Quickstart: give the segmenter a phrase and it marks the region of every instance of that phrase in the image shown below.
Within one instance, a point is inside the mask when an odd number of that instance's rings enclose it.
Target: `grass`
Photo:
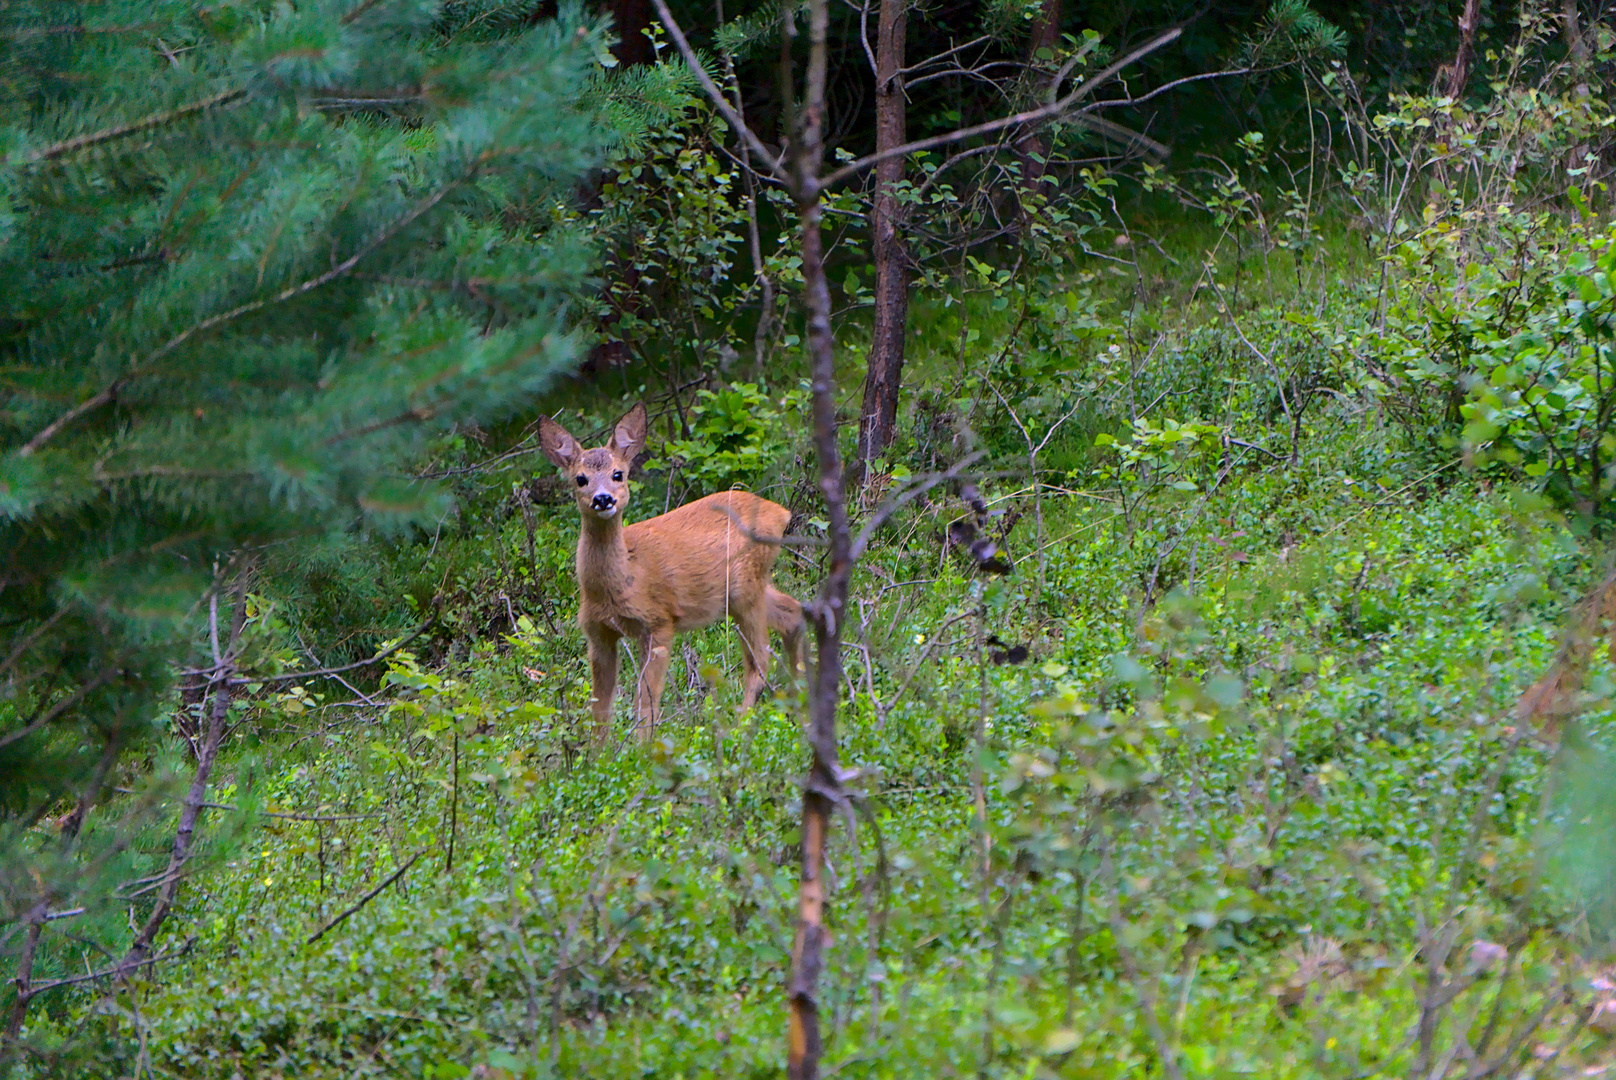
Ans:
[[[828,1066],[850,1076],[1114,1076],[1158,1067],[1142,1010],[1152,1009],[1187,1074],[1313,1076],[1407,1063],[1393,1052],[1419,1008],[1415,924],[1436,905],[1478,937],[1519,935],[1523,958],[1564,965],[1552,901],[1536,889],[1524,909],[1508,891],[1539,819],[1547,756],[1532,748],[1514,758],[1480,835],[1488,858],[1455,870],[1456,852],[1483,776],[1502,759],[1504,710],[1550,658],[1561,605],[1590,571],[1564,532],[1462,482],[1432,499],[1368,499],[1349,487],[1307,486],[1313,510],[1342,526],[1290,545],[1257,526],[1234,546],[1210,538],[1265,514],[1276,478],[1258,472],[1191,525],[1204,537],[1195,592],[1166,603],[1135,638],[1140,550],[1089,501],[1055,502],[1051,533],[1090,527],[1083,540],[1051,548],[1044,605],[1031,604],[1026,572],[987,588],[918,543],[880,551],[856,592],[874,596],[888,575],[935,575],[869,635],[875,691],[889,699],[931,633],[979,601],[999,637],[1037,642],[1030,664],[987,668],[989,733],[983,752],[993,856],[984,891],[972,783],[979,670],[969,619],[957,624],[883,722],[864,693],[843,714],[844,756],[863,770],[868,801],[837,835],[830,920],[835,938],[822,1006],[830,1020]],[[733,678],[704,703],[685,693],[649,753],[627,740],[596,754],[578,745],[584,683],[571,633],[480,649],[443,679],[403,695],[423,711],[316,710],[299,716],[304,736],[236,753],[217,799],[244,806],[251,829],[186,890],[179,932],[195,938],[190,957],[138,994],[147,1047],[158,1075],[508,1075],[777,1076],[794,882],[795,780],[805,763],[793,701],[781,698],[746,719],[732,716]],[[1061,697],[1161,703],[1156,719],[1110,743],[1093,732],[1101,712],[1039,709]],[[312,945],[305,939],[418,851],[421,863]],[[1308,977],[1300,1005],[1279,1003],[1305,949],[1330,947],[1340,962]],[[701,665],[734,667],[734,648],[716,630],[693,638]],[[1174,703],[1221,674],[1239,680],[1232,698]],[[1508,987],[1526,1009],[1558,984],[1525,981]],[[1130,649],[1160,680],[1118,677]],[[559,512],[542,523],[556,541],[571,527]],[[311,822],[266,816],[295,810],[334,818]],[[567,670],[557,708],[546,690]]]
[[[1263,364],[1202,297],[1184,302],[1157,349],[1140,324],[1014,340],[1025,324],[987,293],[941,307],[917,303],[911,424],[892,462],[922,470],[960,432],[1004,471],[983,483],[1017,567],[1006,579],[982,578],[940,538],[962,507],[941,491],[896,522],[857,571],[840,737],[863,797],[839,821],[831,852],[830,955],[822,985],[829,1074],[852,1076],[1102,1077],[1135,1075],[1350,1077],[1499,1057],[1502,1068],[1565,1048],[1555,1067],[1601,1068],[1610,1055],[1599,1028],[1584,1026],[1599,934],[1554,859],[1567,819],[1563,745],[1516,730],[1510,708],[1553,659],[1567,605],[1601,574],[1596,549],[1541,506],[1392,429],[1284,314],[1284,275],[1277,292],[1245,315],[1261,346],[1324,386],[1292,439]],[[231,1076],[780,1076],[799,839],[800,700],[786,692],[739,718],[737,645],[718,628],[681,638],[657,742],[639,746],[624,715],[609,747],[587,744],[588,671],[571,617],[572,507],[539,501],[529,527],[508,493],[535,465],[520,457],[463,482],[464,512],[435,535],[390,548],[357,543],[322,564],[323,609],[402,628],[434,594],[447,597],[441,628],[395,660],[369,705],[332,686],[253,698],[222,763],[207,851],[165,936],[189,951],[109,1004],[62,995],[36,1022],[59,1033],[87,1026],[75,1063],[106,1075]],[[1022,437],[986,385],[999,378],[1035,432],[1078,407],[1041,456],[1046,546],[1038,565]],[[1134,414],[1215,424],[1217,437],[1151,443],[1149,460],[1124,462],[1095,439],[1128,434]],[[1578,730],[1597,748],[1610,728],[1616,680],[1601,657],[1585,678]],[[801,434],[785,408],[762,436],[782,451],[754,485],[799,491]],[[289,625],[314,596],[285,590],[252,630],[301,663]],[[818,580],[811,554],[782,560],[781,585],[807,597]],[[80,960],[57,948],[41,972],[61,978]],[[1026,664],[992,662],[1009,644],[1028,647]],[[1338,237],[1324,253],[1349,269],[1355,256]]]

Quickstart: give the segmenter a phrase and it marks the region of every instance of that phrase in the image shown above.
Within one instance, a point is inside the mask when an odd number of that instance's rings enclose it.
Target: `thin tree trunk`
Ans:
[[[38,948],[49,913],[50,905],[62,897],[45,892],[25,919],[28,929],[13,981],[15,997],[6,1022],[4,1039],[0,1042],[14,1042],[19,1036],[34,994],[33,977]],[[81,792],[72,811],[59,823],[60,839],[64,849],[71,849],[90,809],[99,798],[112,767],[124,745],[124,733],[120,730],[112,733],[89,781]]]
[[[1443,93],[1447,97],[1457,100],[1465,93],[1475,53],[1475,45],[1480,18],[1481,0],[1466,0],[1459,20],[1460,42],[1453,62],[1443,68]]]
[[[869,466],[891,443],[894,435],[907,333],[907,309],[910,274],[908,251],[902,233],[904,212],[896,188],[903,178],[905,158],[897,156],[881,160],[875,167],[875,192],[871,209],[872,251],[875,268],[873,332],[866,372],[854,482],[860,481]],[[901,74],[904,64],[908,0],[881,0],[876,57],[876,152],[881,153],[907,142],[905,91]]]
[[[1591,91],[1589,82],[1590,66],[1590,52],[1581,27],[1579,0],[1563,0],[1562,11],[1563,32],[1567,47],[1569,60],[1576,82],[1572,95],[1579,99],[1587,98]],[[1584,142],[1573,148],[1568,156],[1565,166],[1568,171],[1583,168],[1587,165],[1588,144]]]
[[[760,309],[753,342],[754,350],[753,379],[760,383],[764,378],[775,317],[777,290],[768,272],[762,248],[756,178],[754,174],[750,145],[744,137],[737,138],[748,227],[748,245],[754,276],[760,291]],[[728,88],[733,97],[733,107],[737,116],[746,123],[744,98],[735,69],[733,55],[721,48],[720,54]],[[714,0],[718,26],[722,27],[726,21],[722,0]]]
[[[814,1080],[819,1074],[821,1043],[817,989],[827,937],[823,924],[825,893],[823,873],[825,847],[833,809],[844,800],[837,744],[836,717],[843,677],[840,645],[852,565],[844,482],[838,448],[830,294],[825,275],[818,176],[823,150],[828,0],[810,0],[810,52],[800,125],[792,144],[792,187],[801,225],[801,251],[811,376],[814,437],[821,492],[826,506],[830,540],[828,572],[813,611],[817,652],[814,677],[809,694],[808,739],[813,757],[803,794],[802,859],[799,910],[788,993],[789,1014],[788,1075],[792,1080]]]
[[[612,48],[612,53],[623,67],[652,63],[655,58],[654,49],[645,32],[651,23],[651,6],[648,0],[613,0],[612,7],[613,22],[618,41]]]
[[[1562,17],[1563,31],[1567,46],[1569,59],[1577,66],[1579,75],[1585,75],[1584,69],[1590,58],[1589,50],[1581,29],[1581,20],[1579,0],[1563,0],[1562,9]]]
[[[119,971],[127,975],[150,957],[155,940],[171,911],[192,852],[199,818],[205,803],[208,783],[221,744],[231,698],[231,681],[235,672],[234,661],[246,615],[245,595],[250,575],[250,566],[244,564],[239,571],[234,591],[230,633],[227,645],[221,651],[218,641],[218,593],[211,598],[210,625],[215,665],[212,675],[213,685],[205,730],[197,749],[196,769],[185,798],[168,865],[153,909],[118,966]]]
[[[6,1025],[6,1042],[13,1042],[20,1034],[32,996],[32,976],[36,953],[48,911],[48,901],[42,898],[29,913],[26,919],[28,930],[17,966],[17,973],[13,981],[15,996]]]
[[[599,326],[603,339],[592,347],[580,370],[601,377],[611,370],[624,368],[633,358],[632,348],[627,340],[617,336],[617,328],[623,313],[637,315],[642,307],[638,287],[639,275],[630,256],[616,259],[611,271],[622,285],[617,295],[615,311],[601,318]],[[653,63],[656,58],[652,42],[645,32],[651,25],[651,0],[611,0],[603,7],[610,12],[617,41],[610,49],[621,69]],[[581,198],[584,206],[594,208],[601,204],[604,174],[596,169],[587,181]]]
[[[638,315],[641,305],[638,288],[638,274],[631,257],[617,258],[614,254],[610,273],[625,286],[617,293],[616,310],[600,318],[597,325],[602,337],[590,350],[579,371],[597,377],[627,365],[633,358],[631,345],[616,333],[623,313]],[[599,9],[610,13],[617,42],[610,48],[621,69],[655,62],[655,50],[645,32],[651,24],[651,0],[608,0]],[[585,208],[596,209],[602,205],[602,192],[605,174],[597,168],[586,179],[580,191],[580,201]],[[535,8],[535,18],[554,18],[556,9],[554,3],[544,3]]]
[[[815,1080],[822,1048],[816,993],[826,948],[824,858],[832,810],[846,801],[837,743],[836,716],[843,678],[840,648],[853,562],[844,479],[837,441],[834,347],[829,290],[825,274],[820,202],[829,0],[808,0],[810,52],[800,114],[792,74],[794,7],[781,7],[781,129],[787,135],[789,166],[780,171],[799,213],[804,302],[811,373],[813,436],[828,524],[828,568],[820,594],[811,609],[817,649],[815,672],[809,687],[807,737],[813,757],[803,792],[802,861],[798,919],[792,950],[792,968],[787,990],[789,1014],[788,1069],[789,1080]],[[653,0],[656,10],[692,72],[718,110],[762,156],[769,153],[710,77],[669,10],[667,0]],[[1127,63],[1178,38],[1175,29],[1124,58]],[[1040,117],[1020,114],[1003,122],[1005,128]],[[836,180],[844,179],[843,168],[829,174]],[[1077,98],[1060,102],[1062,110]]]
[[[1060,33],[1063,14],[1062,0],[1042,0],[1040,10],[1032,25],[1026,59],[1029,66],[1036,67],[1040,62],[1039,52],[1044,49],[1054,53],[1060,43]],[[1021,169],[1023,187],[1029,192],[1044,187],[1049,143],[1040,126],[1016,142],[1016,151]]]

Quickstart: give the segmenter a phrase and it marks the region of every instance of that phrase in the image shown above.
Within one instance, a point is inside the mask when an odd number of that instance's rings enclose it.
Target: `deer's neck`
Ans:
[[[617,606],[626,593],[631,580],[628,553],[621,514],[609,521],[583,520],[577,550],[577,576],[585,604],[595,608]]]

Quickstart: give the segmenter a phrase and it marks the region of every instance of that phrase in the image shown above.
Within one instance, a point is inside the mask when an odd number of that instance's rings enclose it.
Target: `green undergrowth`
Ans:
[[[1511,938],[1538,974],[1505,989],[1525,1011],[1548,999],[1563,962],[1562,905],[1530,880],[1548,759],[1535,743],[1510,750],[1507,707],[1549,661],[1562,608],[1591,572],[1566,531],[1466,482],[1423,500],[1313,476],[1306,499],[1340,525],[1302,537],[1262,524],[1275,487],[1303,482],[1267,472],[1220,491],[1215,510],[1194,520],[1194,572],[1152,610],[1141,609],[1139,544],[1108,506],[1079,498],[1051,502],[1049,531],[1082,536],[1049,549],[1042,597],[1026,559],[1008,580],[983,584],[955,557],[914,546],[879,550],[860,575],[856,597],[929,574],[863,628],[871,666],[849,653],[852,702],[842,715],[843,753],[864,796],[842,821],[831,850],[830,951],[822,1000],[830,1065],[846,1076],[934,1076],[983,1069],[1004,1076],[1118,1076],[1157,1058],[1141,1009],[1164,1018],[1163,1036],[1193,1075],[1331,1075],[1395,1065],[1420,991],[1409,943],[1436,901],[1476,939]],[[178,917],[191,953],[133,998],[158,1075],[486,1075],[777,1076],[794,893],[798,779],[806,763],[796,699],[785,694],[744,718],[733,714],[735,647],[716,631],[697,636],[657,743],[642,749],[622,722],[614,745],[591,750],[577,726],[586,687],[573,634],[526,615],[518,632],[443,670],[396,653],[381,708],[334,709],[309,696],[277,705],[303,736],[237,752],[216,795],[257,828],[198,875]],[[1028,663],[996,664],[976,649],[976,619],[997,638],[1031,645]],[[1305,1001],[1283,1003],[1312,949],[1336,958],[1307,976]],[[1478,790],[1495,767],[1502,775],[1472,832]],[[397,881],[309,941],[407,863]],[[987,815],[985,842],[973,801],[980,768]],[[1588,723],[1598,731],[1611,710],[1596,702]],[[1483,855],[1456,865],[1467,843]]]

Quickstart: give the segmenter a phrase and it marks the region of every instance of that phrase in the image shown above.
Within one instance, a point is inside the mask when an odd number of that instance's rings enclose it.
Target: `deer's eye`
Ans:
[[[615,482],[621,482],[623,479],[623,472],[620,470],[612,472],[612,480]]]
[[[583,475],[578,475],[576,479],[577,484],[580,488],[586,486],[587,482],[587,477]]]

